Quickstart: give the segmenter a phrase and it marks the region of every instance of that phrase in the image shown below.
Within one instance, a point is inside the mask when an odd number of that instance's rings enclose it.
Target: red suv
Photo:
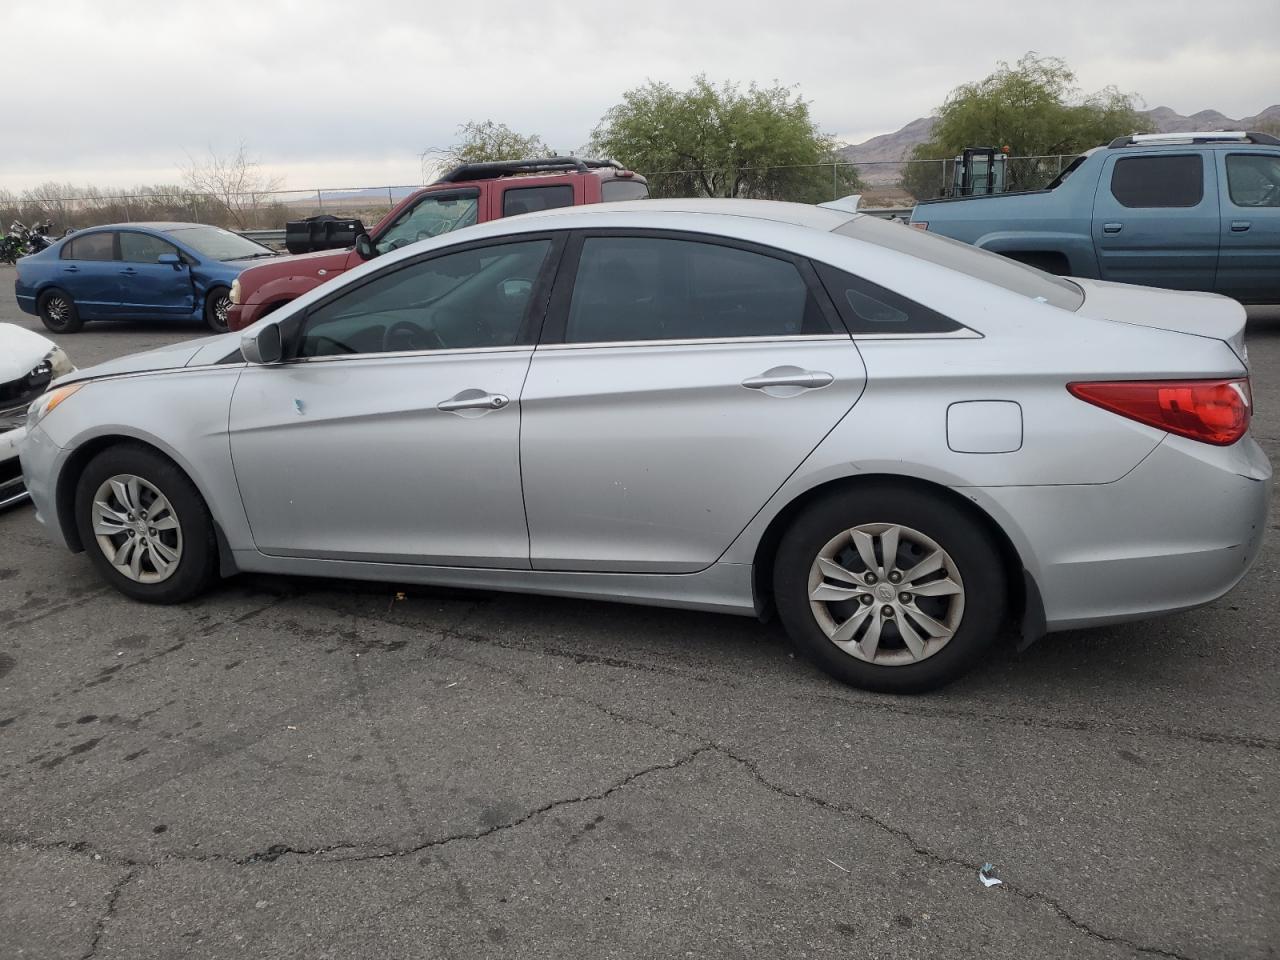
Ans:
[[[556,157],[537,160],[463,164],[400,202],[368,233],[357,238],[354,248],[316,252],[276,258],[242,272],[233,284],[228,322],[230,330],[239,330],[333,277],[387,251],[466,226],[511,215],[573,205],[648,197],[647,181],[612,161],[598,161],[569,157]]]

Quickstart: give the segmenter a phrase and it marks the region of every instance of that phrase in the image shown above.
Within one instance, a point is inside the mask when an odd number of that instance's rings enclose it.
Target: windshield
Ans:
[[[447,194],[427,195],[406,210],[377,238],[376,247],[379,255],[412,243],[443,234],[477,223],[479,191],[471,190],[464,193],[452,192]]]
[[[915,257],[1001,287],[1012,292],[1071,311],[1077,310],[1084,303],[1084,296],[1079,286],[1067,280],[996,254],[944,236],[862,215],[836,228],[834,232]]]
[[[274,252],[263,245],[230,231],[218,227],[199,225],[201,226],[181,227],[164,231],[205,257],[221,261],[270,256],[274,256]]]

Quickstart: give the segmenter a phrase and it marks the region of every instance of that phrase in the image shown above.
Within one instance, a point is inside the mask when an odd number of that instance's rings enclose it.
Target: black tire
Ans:
[[[110,447],[93,458],[79,478],[75,494],[75,519],[82,543],[92,562],[106,580],[127,596],[143,602],[162,604],[180,603],[201,594],[216,580],[218,573],[218,548],[212,520],[204,500],[192,482],[176,464],[153,449],[137,444],[127,443]],[[93,529],[92,508],[95,493],[108,479],[121,474],[129,474],[140,478],[164,495],[172,506],[181,538],[182,549],[174,570],[166,579],[153,583],[136,582],[118,570],[106,555]]]
[[[966,673],[997,638],[1007,615],[1007,587],[1000,551],[981,521],[938,496],[913,489],[881,485],[864,487],[815,502],[796,517],[780,541],[775,558],[774,575],[775,601],[782,623],[797,646],[829,674],[853,686],[876,691],[902,693],[924,692],[945,685]],[[820,626],[809,599],[811,569],[821,549],[835,538],[861,524],[895,524],[924,535],[949,554],[963,584],[964,605],[950,640],[922,660],[887,666],[860,659],[838,647]],[[907,655],[895,627],[885,627],[889,647],[880,647],[892,656],[894,643]]]
[[[69,294],[59,288],[52,288],[41,293],[37,304],[40,317],[45,327],[52,332],[69,334],[79,332],[83,325],[75,303]]]
[[[228,331],[228,312],[230,305],[230,289],[220,286],[211,288],[206,295],[204,313],[205,323],[214,331],[218,333],[224,333]]]

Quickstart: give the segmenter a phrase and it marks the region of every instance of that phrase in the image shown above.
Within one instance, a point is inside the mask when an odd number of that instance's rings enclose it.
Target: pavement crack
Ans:
[[[539,816],[562,807],[602,800],[640,780],[656,773],[677,769],[691,762],[701,755],[716,749],[712,744],[704,744],[670,761],[650,765],[627,775],[601,790],[595,792],[548,802],[507,821],[479,830],[455,834],[429,840],[404,848],[391,848],[337,857],[327,862],[365,862],[410,856],[432,849],[463,841],[474,841],[517,828]],[[368,850],[368,844],[341,844],[307,850],[278,844],[234,862],[244,865],[273,862],[285,856],[310,857],[321,857],[345,851]]]
[[[756,763],[739,755],[723,745],[718,744],[711,747],[719,754],[743,767],[756,781],[775,794],[809,803],[842,816],[856,819],[873,827],[905,844],[917,855],[945,867],[959,868],[976,874],[981,864],[941,853],[921,843],[907,830],[893,826],[867,812],[837,804],[815,795],[783,786],[771,780],[762,773]],[[1005,879],[1000,888],[1022,899],[1049,907],[1057,916],[1091,938],[1110,944],[1126,947],[1140,953],[1179,960],[1197,960],[1192,956],[1158,947],[1146,945],[1125,937],[1100,931],[1076,917],[1057,900],[1046,894],[1024,888]]]
[[[125,887],[136,878],[139,872],[139,868],[135,866],[126,871],[114,884],[109,894],[105,910],[96,922],[91,941],[86,952],[82,955],[81,960],[91,960],[95,955],[108,924],[115,917],[119,899]]]

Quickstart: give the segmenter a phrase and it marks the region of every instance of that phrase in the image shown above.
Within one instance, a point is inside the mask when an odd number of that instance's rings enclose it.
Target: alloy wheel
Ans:
[[[51,323],[56,326],[61,326],[69,320],[71,309],[70,304],[64,297],[55,295],[46,299],[45,308],[46,315]]]
[[[230,299],[229,295],[223,295],[216,300],[214,304],[213,311],[215,319],[220,328],[225,328],[228,326],[229,319]]]
[[[811,565],[808,583],[810,606],[817,623],[832,643],[848,655],[879,666],[902,666],[922,661],[938,653],[953,637],[963,617],[965,598],[964,582],[951,556],[936,542],[917,530],[899,524],[863,524],[841,532],[820,550]]]
[[[183,551],[182,529],[176,513],[167,498],[151,482],[131,474],[118,474],[102,482],[92,499],[91,523],[99,547],[115,569],[129,579],[139,583],[159,583],[169,578],[177,570]]]

